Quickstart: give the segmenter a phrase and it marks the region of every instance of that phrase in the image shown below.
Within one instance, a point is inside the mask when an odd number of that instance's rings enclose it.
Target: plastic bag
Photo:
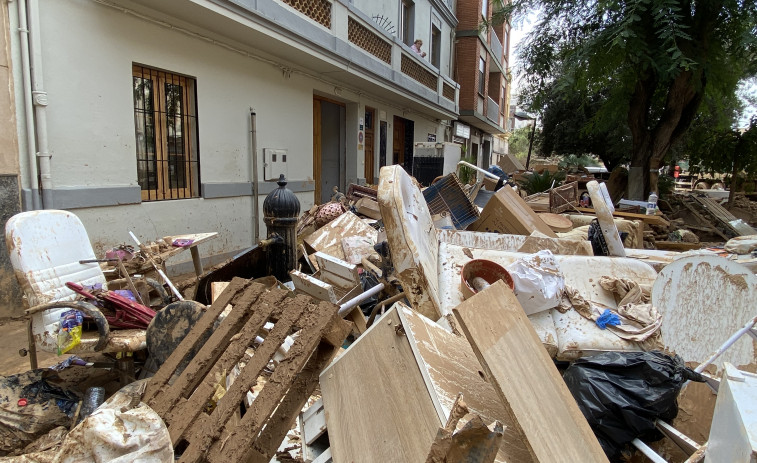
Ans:
[[[61,313],[57,338],[57,354],[61,355],[69,351],[81,343],[83,316],[78,310],[72,309]]]
[[[559,306],[565,285],[564,278],[552,253],[547,250],[543,250],[514,262],[506,267],[513,280],[515,294],[526,314],[530,315]]]
[[[679,356],[672,357],[661,352],[647,352],[609,352],[577,360],[566,369],[563,378],[607,455],[611,459],[619,457],[622,449],[637,437],[645,441],[659,440],[663,437],[655,427],[655,419],[672,420],[678,414],[677,397],[685,380],[703,381],[702,376],[687,367]]]

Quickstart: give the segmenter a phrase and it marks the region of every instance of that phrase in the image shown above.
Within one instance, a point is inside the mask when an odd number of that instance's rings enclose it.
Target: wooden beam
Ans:
[[[490,382],[499,393],[506,407],[515,418],[527,441],[528,447],[537,462],[608,462],[607,458],[587,422],[547,353],[514,294],[504,282],[498,282],[477,294],[452,310],[478,358]]]

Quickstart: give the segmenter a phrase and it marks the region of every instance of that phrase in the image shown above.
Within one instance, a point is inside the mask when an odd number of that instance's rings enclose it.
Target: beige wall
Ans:
[[[15,114],[13,99],[13,82],[11,77],[8,5],[5,1],[0,6],[0,132],[0,175],[19,174],[18,147]]]

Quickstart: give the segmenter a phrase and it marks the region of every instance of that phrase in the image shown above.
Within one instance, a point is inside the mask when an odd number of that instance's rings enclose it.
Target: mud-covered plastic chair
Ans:
[[[146,330],[132,329],[110,331],[106,318],[96,306],[82,301],[76,301],[76,294],[66,286],[66,282],[75,282],[85,286],[100,284],[106,289],[106,279],[98,263],[79,263],[83,260],[91,260],[96,258],[84,225],[74,213],[61,210],[43,210],[19,213],[6,222],[5,235],[7,250],[18,281],[23,291],[26,313],[30,315],[28,330],[31,369],[37,368],[36,349],[51,352],[57,352],[57,336],[61,313],[72,308],[79,310],[93,319],[97,327],[97,332],[84,331],[81,343],[66,353],[75,354],[98,352],[104,353],[135,352],[146,348]]]

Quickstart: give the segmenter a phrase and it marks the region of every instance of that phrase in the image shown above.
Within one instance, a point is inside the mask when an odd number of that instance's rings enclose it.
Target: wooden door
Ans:
[[[374,169],[375,162],[374,153],[374,124],[375,110],[372,108],[366,107],[364,121],[365,127],[365,134],[364,147],[365,161],[364,176],[367,183],[372,184],[374,183],[375,176]]]
[[[393,140],[392,149],[393,153],[392,164],[397,164],[404,165],[404,148],[405,130],[404,121],[399,116],[394,116],[393,121]]]

